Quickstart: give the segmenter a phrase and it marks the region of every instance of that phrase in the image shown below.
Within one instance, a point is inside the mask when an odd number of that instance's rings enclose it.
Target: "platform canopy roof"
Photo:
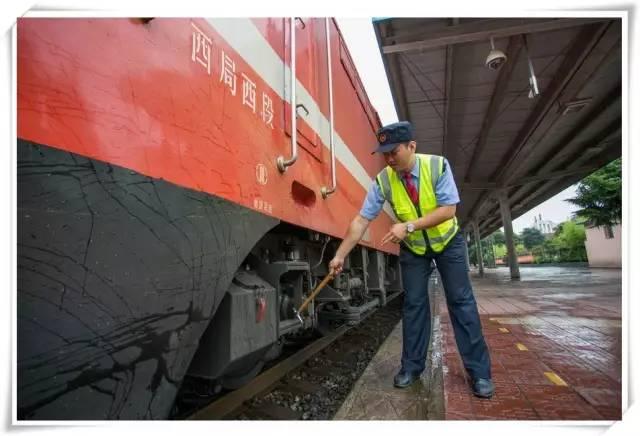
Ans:
[[[478,219],[483,237],[503,226],[496,194],[506,192],[513,220],[621,155],[622,57],[621,18],[393,18],[373,21],[399,120],[410,120],[415,126],[419,152],[445,155],[452,166],[461,196],[458,215],[463,226]],[[496,71],[484,65],[491,48],[491,38],[495,48],[506,55],[507,61]],[[532,96],[531,69],[536,79],[539,95]]]

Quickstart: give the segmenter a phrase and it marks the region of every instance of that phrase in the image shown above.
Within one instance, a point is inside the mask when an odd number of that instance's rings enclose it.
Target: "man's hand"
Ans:
[[[329,265],[330,272],[334,275],[339,273],[343,270],[344,261],[346,257],[355,245],[359,242],[369,225],[370,221],[362,216],[360,215],[356,215],[351,222],[344,240],[342,241]]]
[[[407,228],[405,223],[397,223],[392,226],[387,234],[382,238],[381,244],[384,244],[390,242],[396,243],[400,243],[406,237],[407,233]]]
[[[329,266],[330,274],[334,275],[334,276],[342,271],[344,263],[344,258],[338,257],[336,256],[330,261]]]

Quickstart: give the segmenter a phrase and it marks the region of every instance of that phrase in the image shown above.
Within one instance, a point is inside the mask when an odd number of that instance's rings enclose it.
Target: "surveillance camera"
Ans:
[[[507,61],[507,57],[505,53],[500,50],[496,49],[492,49],[489,53],[484,64],[489,68],[493,70],[497,70]]]

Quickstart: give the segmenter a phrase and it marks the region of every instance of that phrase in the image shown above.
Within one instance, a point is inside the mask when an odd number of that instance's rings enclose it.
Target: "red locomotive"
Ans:
[[[328,19],[67,19],[27,18],[18,20],[18,108],[18,212],[17,377],[18,419],[167,419],[186,376],[214,387],[236,388],[256,374],[264,362],[277,356],[284,338],[302,330],[330,328],[333,323],[351,322],[401,288],[395,251],[378,244],[393,221],[384,212],[345,264],[345,270],[321,292],[301,323],[294,310],[327,271],[327,265],[352,216],[358,212],[371,180],[383,165],[381,156],[371,155],[380,121],[367,96],[335,21]]]

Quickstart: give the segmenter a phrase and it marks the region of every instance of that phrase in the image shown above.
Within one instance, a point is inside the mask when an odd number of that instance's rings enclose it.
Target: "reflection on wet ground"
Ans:
[[[530,419],[553,420],[619,420],[621,416],[621,271],[580,267],[520,267],[521,281],[510,281],[508,268],[487,270],[484,279],[472,272],[473,283],[486,341],[490,349],[496,394],[491,400],[480,400],[470,395],[467,379],[455,346],[455,340],[445,307],[441,307],[443,341],[445,410],[446,419]]]
[[[434,340],[428,360],[431,364],[419,383],[406,390],[393,389],[393,377],[398,369],[401,351],[401,323],[397,326],[371,363],[339,412],[335,419],[364,419],[579,420],[620,420],[621,413],[621,270],[591,269],[584,267],[522,267],[520,281],[510,281],[508,268],[488,269],[483,279],[475,271],[471,273],[485,338],[491,352],[493,381],[496,387],[495,395],[489,400],[476,398],[471,394],[469,381],[459,357],[441,288],[430,292],[434,316]]]

